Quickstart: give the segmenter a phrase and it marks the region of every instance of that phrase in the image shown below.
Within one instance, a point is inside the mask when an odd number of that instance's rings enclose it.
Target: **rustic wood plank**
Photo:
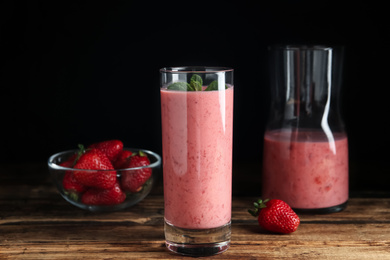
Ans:
[[[92,213],[78,209],[57,198],[49,200],[37,199],[21,201],[2,200],[0,227],[0,258],[11,259],[81,259],[85,257],[99,259],[109,258],[122,259],[128,258],[151,259],[177,259],[181,257],[167,251],[164,244],[163,225],[163,200],[161,196],[150,196],[139,204],[127,210],[111,213]],[[291,258],[302,259],[362,259],[390,259],[390,232],[383,232],[390,229],[390,199],[351,199],[348,209],[340,213],[325,215],[301,215],[302,224],[296,232],[288,235],[276,235],[262,230],[257,223],[245,210],[254,198],[233,198],[233,207],[232,244],[230,249],[222,255],[214,256],[215,259],[254,259],[258,258],[275,259]],[[58,201],[59,207],[52,203]]]
[[[32,165],[24,164],[13,167],[0,165],[0,230],[0,259],[182,259],[184,258],[165,249],[163,223],[164,208],[161,185],[140,203],[130,208],[117,212],[94,213],[79,209],[65,201],[56,190],[48,175],[47,168],[41,164]],[[286,235],[272,234],[261,229],[254,218],[247,213],[256,197],[233,197],[232,228],[232,243],[230,249],[222,255],[213,256],[213,259],[361,259],[390,259],[390,199],[386,193],[374,194],[369,198],[354,198],[350,199],[347,209],[342,212],[325,215],[300,214],[301,224],[296,232]],[[247,194],[241,189],[248,183],[242,177],[239,183],[234,184],[237,194]],[[249,187],[256,188],[258,182]]]
[[[351,198],[348,203],[347,209],[339,213],[327,214],[299,214],[302,221],[330,222],[346,222],[350,223],[354,221],[359,222],[365,221],[365,223],[370,222],[386,221],[388,223],[390,220],[390,198]],[[242,221],[244,221],[252,218],[246,211],[246,209],[251,207],[253,201],[257,198],[251,197],[235,197],[233,200],[233,209],[232,217]]]
[[[141,257],[147,255],[147,259],[161,258],[166,259],[178,256],[169,254],[164,245],[163,234],[163,227],[153,227],[153,231],[148,227],[142,226],[120,227],[102,224],[90,226],[58,225],[60,226],[43,225],[29,226],[27,231],[14,226],[10,226],[2,229],[2,233],[8,237],[6,241],[1,242],[1,253],[6,253],[10,257],[19,257],[23,252],[23,259],[30,257],[40,257],[44,254],[51,257],[63,256],[76,258],[82,256],[95,257],[99,259],[115,255],[115,259],[127,257]],[[214,258],[219,259],[244,257],[265,257],[271,259],[289,258],[308,259],[315,257],[334,259],[334,258],[357,259],[373,259],[374,256],[380,259],[388,259],[390,255],[390,238],[388,234],[384,234],[383,229],[390,229],[390,224],[384,225],[350,225],[341,231],[339,226],[333,225],[325,226],[317,224],[302,224],[298,232],[288,235],[282,235],[268,234],[263,232],[255,226],[251,227],[239,225],[233,225],[232,236],[232,246],[227,252]]]
[[[161,224],[163,213],[163,196],[149,196],[138,204],[122,211],[96,213],[83,210],[71,205],[58,195],[54,195],[49,199],[7,200],[0,200],[1,207],[0,224],[15,222],[41,221],[44,219],[50,219],[50,221],[63,221],[74,222],[82,220],[85,221],[104,221],[108,222],[123,221],[130,218],[132,222],[140,224],[145,223],[147,224],[152,223]],[[384,222],[388,223],[390,220],[390,198],[354,198],[349,201],[347,209],[339,213],[319,215],[300,214],[302,222],[331,223],[371,223]],[[247,209],[251,207],[253,201],[257,198],[249,197],[235,197],[233,200],[233,209],[232,216],[233,222],[246,224],[248,221],[254,223],[255,219],[247,213]]]

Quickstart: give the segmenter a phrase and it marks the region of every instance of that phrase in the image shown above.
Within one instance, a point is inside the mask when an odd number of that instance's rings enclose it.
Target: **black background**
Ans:
[[[1,33],[0,38],[1,46],[1,124],[2,134],[0,163],[45,162],[50,155],[63,150],[76,148],[78,143],[88,144],[107,139],[120,139],[129,147],[145,148],[161,153],[161,131],[159,85],[159,68],[166,66],[205,65],[234,67],[235,74],[234,162],[262,162],[262,139],[268,111],[268,46],[274,44],[328,44],[345,46],[345,56],[342,107],[349,139],[351,163],[383,164],[388,159],[390,142],[389,115],[389,24],[385,6],[371,1],[338,2],[324,1],[178,1],[145,1],[128,1],[81,2],[63,1],[2,1],[0,5]],[[377,177],[375,171],[368,174],[373,178]],[[361,177],[368,173],[360,170]]]

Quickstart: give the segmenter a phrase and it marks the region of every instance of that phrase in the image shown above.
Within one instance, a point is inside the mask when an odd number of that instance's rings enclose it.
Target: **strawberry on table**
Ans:
[[[86,186],[104,189],[112,188],[115,184],[117,180],[116,176],[116,172],[113,167],[110,161],[107,157],[101,150],[97,149],[88,149],[78,160],[74,167],[76,169],[99,170],[114,170],[101,172],[93,171],[74,171],[74,178],[80,183]]]
[[[114,162],[119,154],[123,149],[123,145],[122,141],[118,140],[108,140],[100,142],[92,144],[87,148],[95,148],[101,150],[108,158],[111,162]]]
[[[140,191],[147,180],[151,177],[152,173],[152,168],[140,168],[142,169],[124,171],[122,174],[121,183],[123,190],[132,192],[133,193]],[[132,155],[128,163],[124,168],[131,168],[136,167],[147,166],[151,164],[146,154],[141,151],[137,153]]]
[[[89,189],[83,194],[81,199],[82,203],[90,205],[114,205],[122,203],[125,200],[126,196],[121,189],[119,183],[115,183],[115,184],[112,188],[103,190],[94,188]]]
[[[113,163],[114,168],[117,169],[124,169],[128,163],[132,154],[134,154],[131,151],[127,150],[122,150],[117,157],[117,158]]]
[[[294,232],[298,227],[300,223],[300,220],[296,213],[294,212],[288,204],[281,200],[275,199],[267,200],[269,199],[264,200],[264,201],[260,199],[256,202],[254,202],[255,210],[248,210],[250,214],[258,218],[258,222],[260,226],[267,230],[272,232],[281,233],[285,234]]]

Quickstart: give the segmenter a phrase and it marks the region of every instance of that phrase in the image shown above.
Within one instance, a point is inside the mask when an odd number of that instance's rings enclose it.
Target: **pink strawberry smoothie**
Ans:
[[[339,205],[345,203],[348,199],[348,147],[347,136],[342,133],[333,134],[334,142],[329,142],[328,138],[324,133],[312,131],[294,132],[282,130],[271,131],[266,132],[264,140],[263,181],[263,198],[271,198],[285,200],[292,208],[299,209],[311,209],[326,208]]]
[[[220,227],[230,222],[231,218],[232,158],[233,91],[233,86],[225,90],[215,91],[180,91],[161,89],[162,130],[165,216],[166,222],[180,228],[201,229]]]

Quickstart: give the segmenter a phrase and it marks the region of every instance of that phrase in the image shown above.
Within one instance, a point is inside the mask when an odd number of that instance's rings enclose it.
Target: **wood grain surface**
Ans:
[[[46,176],[39,180],[19,181],[14,177],[2,175],[0,185],[0,259],[183,259],[188,258],[169,252],[166,248],[164,242],[163,217],[164,212],[161,188],[157,187],[153,193],[137,205],[119,212],[103,213],[93,213],[79,209],[71,205],[61,197]],[[261,229],[257,224],[257,220],[248,214],[247,210],[256,198],[251,196],[234,196],[232,210],[232,239],[231,246],[225,253],[207,258],[219,259],[390,259],[390,198],[351,198],[346,210],[338,213],[323,215],[300,214],[301,224],[296,232],[286,235],[273,234]]]

